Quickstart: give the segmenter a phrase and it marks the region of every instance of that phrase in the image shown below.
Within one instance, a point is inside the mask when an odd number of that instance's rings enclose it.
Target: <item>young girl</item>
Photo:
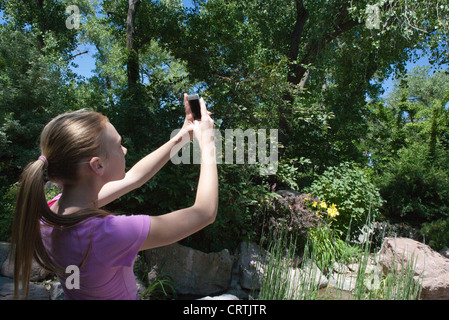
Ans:
[[[125,157],[127,150],[121,144],[121,137],[105,116],[91,111],[80,111],[62,114],[48,123],[41,133],[41,156],[27,166],[22,174],[20,191],[18,196],[11,243],[11,255],[14,259],[14,273],[15,297],[18,298],[20,277],[22,284],[22,297],[27,297],[32,258],[45,268],[57,274],[63,287],[66,299],[137,299],[137,292],[133,269],[134,259],[139,251],[174,243],[200,230],[215,220],[218,203],[218,182],[213,135],[213,122],[202,98],[201,101],[202,121],[194,121],[186,95],[184,99],[186,118],[181,131],[172,139],[155,151],[141,160],[125,174]],[[191,207],[158,216],[139,215],[127,216],[113,215],[99,209],[119,197],[141,186],[168,162],[171,152],[178,150],[193,137],[197,138],[201,151],[200,174],[195,202]],[[63,186],[62,196],[47,204],[44,192],[44,173],[46,169],[48,179]],[[66,285],[66,279],[70,274],[65,272],[68,266],[77,266],[79,270],[79,288],[70,289]]]

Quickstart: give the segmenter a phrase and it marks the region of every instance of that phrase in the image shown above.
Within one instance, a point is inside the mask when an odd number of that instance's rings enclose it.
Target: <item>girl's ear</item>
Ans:
[[[92,157],[89,163],[89,165],[91,169],[96,175],[101,176],[104,174],[104,167],[101,158],[97,157]]]

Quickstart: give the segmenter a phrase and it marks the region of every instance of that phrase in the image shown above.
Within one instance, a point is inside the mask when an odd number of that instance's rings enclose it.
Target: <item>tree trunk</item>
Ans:
[[[298,58],[300,44],[305,24],[308,18],[308,13],[304,5],[303,0],[295,0],[296,4],[296,23],[290,35],[290,48],[288,57],[290,62],[289,72],[287,76],[287,81],[294,84],[296,75],[303,73],[306,71],[301,65],[296,63]],[[285,106],[280,109],[279,122],[279,138],[282,145],[287,146],[290,134],[289,118],[291,118],[291,105],[293,101],[293,98],[289,92],[286,92],[283,98]],[[285,151],[281,148],[280,152],[281,154]]]
[[[308,18],[308,14],[307,10],[304,6],[303,0],[295,0],[297,13],[296,18],[296,22],[290,37],[290,42],[289,59],[291,63],[289,73],[287,77],[289,83],[304,89],[310,72],[303,66],[313,63],[329,42],[335,39],[340,35],[350,30],[354,27],[361,23],[353,20],[347,20],[349,3],[344,3],[335,17],[335,22],[332,30],[325,34],[320,38],[312,41],[305,44],[304,51],[301,58],[298,58],[303,30]],[[289,124],[289,120],[292,116],[292,110],[291,105],[294,99],[290,93],[285,93],[284,100],[286,107],[281,112],[279,122],[280,136],[280,141],[284,146],[288,144],[288,140],[291,135]]]
[[[137,83],[139,79],[139,69],[138,48],[135,39],[135,21],[137,9],[141,2],[141,0],[129,0],[129,5],[126,26],[126,40],[128,57],[127,64],[127,70],[128,84],[129,88],[133,88]]]
[[[38,51],[42,54],[44,54],[43,51],[42,51],[45,46],[43,35],[43,34],[46,30],[41,26],[40,27],[41,34],[40,34],[36,36],[37,44]],[[43,4],[44,0],[35,0],[36,5],[39,11],[40,10],[44,10],[43,8]]]
[[[298,60],[299,48],[301,41],[302,33],[306,22],[308,18],[308,13],[304,5],[302,0],[296,0],[296,22],[293,30],[290,37],[290,44],[289,59],[292,63],[290,72],[288,76],[288,82],[292,83],[295,82],[296,75],[306,72],[304,68],[298,64],[292,62]]]

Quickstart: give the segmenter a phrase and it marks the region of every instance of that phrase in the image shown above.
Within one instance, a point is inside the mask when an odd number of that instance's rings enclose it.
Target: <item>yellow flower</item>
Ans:
[[[331,219],[332,218],[333,218],[339,215],[339,213],[337,209],[335,204],[332,204],[332,205],[327,211]]]
[[[312,206],[313,207],[317,207],[317,202],[314,202]]]
[[[322,202],[321,205],[322,208],[326,209],[327,207],[326,203],[324,202]]]

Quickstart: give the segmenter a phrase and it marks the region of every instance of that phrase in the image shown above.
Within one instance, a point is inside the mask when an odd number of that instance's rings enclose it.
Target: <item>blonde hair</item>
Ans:
[[[64,269],[54,263],[44,247],[40,230],[41,222],[50,226],[65,227],[74,226],[87,218],[96,216],[103,217],[108,214],[104,211],[96,209],[85,209],[69,215],[59,215],[52,212],[47,203],[44,190],[45,180],[44,176],[46,171],[49,180],[62,184],[75,183],[78,177],[78,165],[82,162],[104,153],[103,144],[105,128],[108,120],[105,116],[93,111],[81,110],[73,112],[61,114],[49,122],[42,131],[40,139],[41,154],[46,158],[47,162],[40,159],[28,164],[21,176],[12,231],[10,259],[14,259],[14,296],[17,300],[20,278],[22,282],[22,297],[28,297],[31,266],[33,258],[43,267],[49,271],[61,274],[65,273]],[[88,252],[81,263],[82,264],[87,256]]]

